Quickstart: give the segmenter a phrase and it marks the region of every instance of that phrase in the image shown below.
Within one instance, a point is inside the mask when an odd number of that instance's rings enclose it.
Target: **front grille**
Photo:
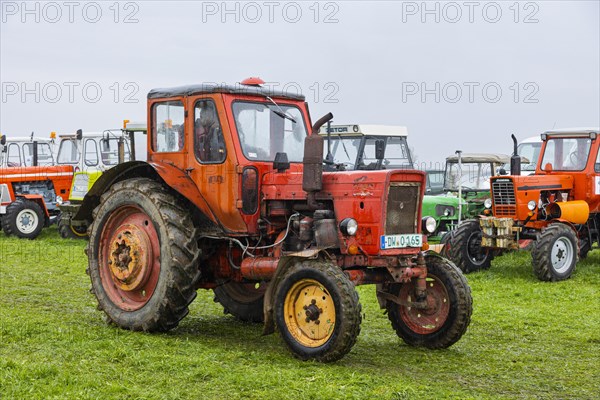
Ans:
[[[496,179],[492,185],[492,192],[496,216],[513,216],[516,212],[516,201],[513,181],[509,179]]]
[[[415,233],[417,228],[417,219],[419,203],[420,183],[393,182],[390,184],[386,214],[385,234],[389,235],[398,234]]]

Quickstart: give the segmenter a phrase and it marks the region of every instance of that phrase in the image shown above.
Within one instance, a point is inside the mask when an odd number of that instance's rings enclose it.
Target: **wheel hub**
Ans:
[[[151,271],[150,265],[153,257],[152,250],[147,234],[142,230],[133,225],[122,225],[114,234],[110,241],[110,250],[108,263],[113,276],[113,280],[118,287],[126,291],[133,291],[144,285]]]
[[[312,321],[314,322],[318,325],[320,323],[319,318],[320,314],[324,311],[322,309],[316,306],[316,301],[314,298],[309,305],[305,305],[303,308],[305,311],[306,319],[304,321],[308,323]]]

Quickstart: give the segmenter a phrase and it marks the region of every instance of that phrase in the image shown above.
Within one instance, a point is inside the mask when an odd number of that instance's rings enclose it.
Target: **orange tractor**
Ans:
[[[509,249],[517,249],[533,241],[532,254],[533,272],[542,281],[555,281],[568,279],[574,271],[578,259],[584,258],[595,243],[600,244],[600,130],[596,128],[578,128],[544,132],[541,136],[542,144],[535,174],[528,176],[520,176],[520,160],[516,152],[516,138],[512,137],[515,142],[515,153],[511,160],[511,176],[497,176],[491,178],[491,198],[485,201],[485,215],[478,220],[466,220],[454,231],[444,253],[465,272],[489,268],[493,255]]]
[[[0,140],[0,226],[5,234],[30,239],[36,238],[44,227],[56,221],[60,213],[58,206],[63,198],[68,198],[75,168],[71,165],[55,166],[51,155],[49,143],[43,140],[33,140],[7,143],[6,138],[3,134]],[[28,162],[20,162],[22,158]]]
[[[425,175],[422,171],[402,170],[323,172],[323,140],[318,129],[333,116],[328,114],[313,125],[303,96],[265,89],[258,78],[252,78],[237,85],[202,85],[152,90],[148,96],[148,162],[127,162],[105,172],[89,191],[74,219],[91,221],[89,245],[86,250],[93,294],[110,321],[125,329],[162,332],[174,328],[186,314],[198,288],[213,289],[216,300],[230,313],[241,320],[263,322],[265,335],[278,329],[291,352],[297,357],[328,362],[342,358],[353,346],[361,329],[361,307],[355,285],[376,283],[379,305],[386,311],[397,334],[408,344],[442,349],[455,343],[466,331],[472,311],[470,288],[461,273],[450,261],[425,251],[428,246],[421,230],[420,209],[425,187]]]

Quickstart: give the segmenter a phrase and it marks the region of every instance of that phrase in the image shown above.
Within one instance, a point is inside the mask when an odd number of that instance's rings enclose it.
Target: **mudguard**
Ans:
[[[91,224],[93,211],[100,203],[101,197],[111,186],[120,181],[127,179],[144,177],[161,181],[179,193],[193,204],[208,218],[218,226],[221,227],[221,225],[208,205],[208,204],[190,177],[182,170],[170,164],[159,162],[130,161],[118,165],[103,173],[101,177],[95,182],[84,198],[81,206],[73,218],[76,221],[86,221]]]

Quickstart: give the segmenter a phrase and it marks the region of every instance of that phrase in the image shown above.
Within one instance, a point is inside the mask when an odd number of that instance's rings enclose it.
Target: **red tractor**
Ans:
[[[448,260],[427,252],[428,245],[421,231],[421,202],[425,188],[425,173],[412,170],[350,171],[323,172],[323,138],[317,134],[321,126],[333,117],[330,113],[316,122],[310,131],[311,119],[303,96],[265,89],[258,78],[253,78],[236,85],[202,85],[152,90],[148,95],[148,162],[130,161],[105,172],[88,193],[74,219],[91,222],[87,269],[99,307],[118,327],[143,331],[165,331],[176,327],[187,312],[198,288],[211,289],[226,311],[243,321],[264,321],[264,334],[272,333],[277,328],[292,353],[299,358],[328,362],[342,358],[353,346],[359,333],[362,316],[356,285],[376,283],[379,306],[385,309],[397,334],[410,345],[444,349],[457,341],[466,331],[472,311],[472,300],[469,286],[460,271]]]
[[[7,235],[15,235],[20,238],[35,239],[44,227],[54,222],[60,213],[58,206],[62,198],[68,198],[74,171],[74,167],[69,165],[59,166],[54,165],[49,143],[43,140],[19,141],[12,141],[7,144],[6,138],[3,134],[0,143],[0,198],[0,226]]]
[[[597,127],[548,131],[541,135],[542,144],[534,176],[520,176],[521,160],[517,153],[517,146],[515,137],[515,152],[511,160],[511,176],[497,176],[491,178],[492,197],[485,202],[485,215],[478,220],[467,220],[454,231],[447,246],[446,255],[466,272],[489,267],[493,255],[509,249],[516,249],[532,242],[532,261],[534,274],[542,281],[557,281],[569,278],[574,270],[578,259],[584,258],[596,243],[600,245],[600,131]]]

